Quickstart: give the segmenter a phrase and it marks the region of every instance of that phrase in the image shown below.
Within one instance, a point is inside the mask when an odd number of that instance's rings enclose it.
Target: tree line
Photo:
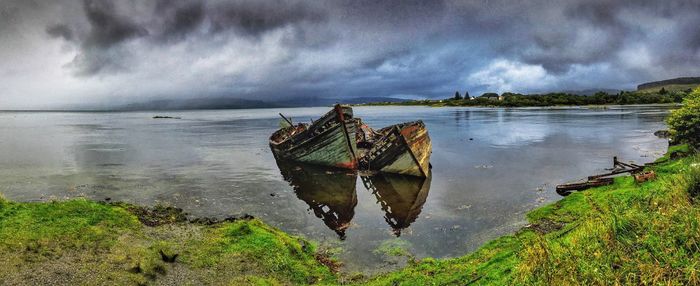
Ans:
[[[394,103],[376,103],[372,105],[419,105],[442,106],[491,106],[514,107],[545,106],[570,105],[617,105],[640,104],[657,104],[680,103],[692,90],[678,91],[668,91],[663,88],[656,92],[622,91],[618,93],[610,94],[606,92],[598,92],[592,95],[580,95],[561,92],[557,92],[542,94],[525,94],[506,92],[500,95],[492,92],[488,92],[474,98],[470,97],[468,92],[465,92],[463,97],[458,90],[453,97],[441,100],[417,100]]]

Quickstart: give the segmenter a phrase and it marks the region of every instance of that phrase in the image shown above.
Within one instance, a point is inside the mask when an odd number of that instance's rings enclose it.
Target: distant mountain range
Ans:
[[[287,107],[318,106],[327,106],[337,104],[356,104],[380,102],[403,102],[408,100],[390,97],[364,97],[342,98],[329,98],[313,97],[311,98],[299,98],[274,102]]]
[[[318,97],[304,98],[299,98],[276,101],[250,100],[226,97],[206,97],[195,99],[166,99],[152,100],[106,107],[104,106],[87,106],[71,107],[67,109],[84,110],[104,110],[127,111],[156,110],[174,110],[207,109],[238,109],[261,108],[300,107],[321,106],[330,106],[338,103],[347,104],[355,104],[373,102],[399,102],[407,100],[388,97],[368,97],[346,98],[322,98]]]
[[[136,103],[131,103],[113,107],[113,109],[121,111],[154,110],[177,110],[200,109],[235,109],[254,108],[277,107],[283,107],[275,103],[272,103],[259,100],[248,100],[235,98],[221,97],[210,97],[212,98],[188,99],[180,99],[154,100]]]

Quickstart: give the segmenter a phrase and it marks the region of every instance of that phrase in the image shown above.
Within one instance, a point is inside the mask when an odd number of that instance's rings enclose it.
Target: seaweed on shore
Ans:
[[[187,214],[180,208],[173,207],[171,206],[157,205],[153,207],[146,207],[120,202],[117,202],[108,204],[119,207],[124,209],[136,216],[141,223],[147,226],[152,227],[168,224],[187,222]]]
[[[121,202],[110,202],[109,205],[120,207],[135,215],[142,224],[150,227],[154,227],[168,224],[183,223],[189,223],[203,225],[213,225],[240,220],[251,220],[255,218],[254,216],[247,214],[229,216],[221,218],[211,217],[198,217],[190,218],[188,213],[184,212],[183,209],[171,206],[161,205],[156,205],[152,207],[142,206]]]

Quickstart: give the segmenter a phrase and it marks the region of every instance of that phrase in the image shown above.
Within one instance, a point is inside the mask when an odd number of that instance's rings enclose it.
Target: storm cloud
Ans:
[[[586,1],[582,0],[486,1],[314,1],[272,0],[206,1],[202,0],[114,1],[99,0],[23,1],[0,1],[0,108],[49,108],[72,104],[122,104],[147,99],[193,99],[210,96],[273,101],[321,97],[334,98],[367,97],[439,98],[448,96],[458,90],[477,94],[488,91],[539,92],[599,88],[633,89],[637,83],[680,76],[697,76],[700,63],[700,3],[696,1]]]

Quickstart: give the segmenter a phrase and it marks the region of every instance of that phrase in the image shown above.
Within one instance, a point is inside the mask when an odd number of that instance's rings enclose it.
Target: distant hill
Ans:
[[[366,97],[344,98],[303,97],[281,100],[270,101],[258,100],[254,100],[226,97],[203,97],[194,99],[157,99],[119,104],[88,104],[65,106],[60,110],[99,110],[122,111],[178,110],[219,109],[240,109],[263,108],[302,107],[327,106],[331,106],[337,103],[346,104],[356,104],[374,102],[402,102],[407,100],[387,97]]]
[[[638,85],[637,90],[641,91],[653,89],[655,92],[659,89],[663,88],[668,91],[685,90],[691,88],[691,89],[700,86],[700,77],[681,77],[679,78],[671,79],[659,81],[645,83]]]
[[[178,110],[201,109],[236,109],[255,108],[278,107],[280,106],[278,104],[256,100],[247,100],[234,98],[220,97],[208,97],[210,98],[188,99],[157,100],[135,103],[130,103],[112,108],[112,109],[125,111],[148,110]]]
[[[339,102],[346,104],[361,104],[365,103],[382,102],[402,102],[409,101],[406,99],[395,98],[389,97],[358,97],[354,98],[351,98],[345,99]]]
[[[401,102],[408,101],[407,99],[403,99],[388,97],[365,97],[343,98],[330,98],[312,97],[307,98],[299,98],[275,102],[280,105],[290,107],[318,106],[328,106],[333,105],[338,103],[343,104],[357,104],[368,103],[391,102]]]

